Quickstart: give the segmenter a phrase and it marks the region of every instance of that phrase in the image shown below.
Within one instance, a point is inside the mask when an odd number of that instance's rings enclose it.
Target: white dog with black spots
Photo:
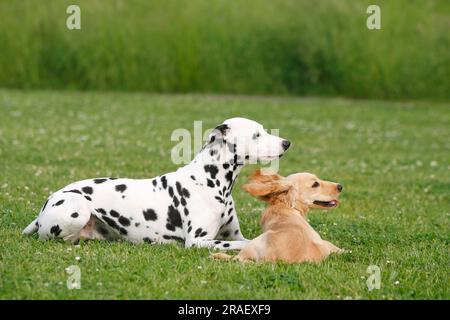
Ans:
[[[289,141],[267,133],[259,123],[243,118],[233,118],[226,121],[214,129],[200,153],[188,164],[173,172],[149,179],[96,178],[73,183],[54,193],[47,199],[38,216],[22,233],[27,234],[38,233],[40,240],[59,238],[76,243],[81,239],[116,240],[121,239],[136,243],[162,243],[181,242],[186,247],[206,247],[227,250],[241,249],[247,241],[242,235],[232,196],[234,183],[244,165],[252,162],[279,159],[290,146]]]

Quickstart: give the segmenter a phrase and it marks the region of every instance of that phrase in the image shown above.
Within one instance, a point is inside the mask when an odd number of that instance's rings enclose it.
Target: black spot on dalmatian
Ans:
[[[65,200],[60,200],[54,204],[53,203],[53,208],[55,206],[59,206],[63,204]]]
[[[116,191],[119,192],[123,193],[127,188],[128,187],[124,184],[119,184],[121,185],[116,185],[115,188]]]
[[[233,220],[233,217],[235,216],[231,216],[227,222],[226,225],[230,224]]]
[[[212,179],[215,179],[217,174],[219,171],[217,167],[218,166],[212,165],[205,165],[204,168],[205,172],[209,172],[211,176]]]
[[[152,244],[153,242],[150,238],[146,237],[144,238],[143,239],[143,240],[145,243]]]
[[[177,236],[171,235],[163,235],[163,238],[167,240],[176,240],[176,241],[184,243],[185,239]]]
[[[75,212],[71,214],[71,217],[76,218],[80,215],[76,212]]]
[[[140,225],[140,223],[135,223],[135,227],[139,227]]]
[[[179,205],[179,201],[177,197],[175,196],[174,195],[173,200],[175,207],[178,207]]]
[[[91,197],[87,196],[84,197],[89,201],[92,201]]]
[[[111,180],[117,180],[119,178],[113,177],[108,178]]]
[[[230,182],[232,181],[233,173],[234,172],[231,171],[227,172],[225,176],[226,180]]]
[[[196,238],[199,237],[199,236],[202,232],[203,231],[202,228],[198,228],[195,232],[195,236]]]
[[[221,216],[223,218],[225,214],[226,213],[222,213]]]
[[[41,211],[44,211],[49,201],[49,199],[47,199]]]
[[[228,215],[230,215],[233,210],[233,208],[230,208],[228,211]]]
[[[190,178],[195,181],[196,181],[196,180],[195,176],[191,175]]]
[[[223,163],[223,167],[226,171],[230,166],[230,165],[226,163],[224,165]]]
[[[191,197],[190,196],[190,194],[188,190],[184,188],[182,190],[182,195],[187,198]]]
[[[178,182],[176,182],[176,186],[178,194],[181,196],[182,196],[182,187],[180,183]]]
[[[118,218],[120,215],[117,211],[113,210],[110,210],[110,215],[113,217]]]
[[[98,211],[97,212],[103,215],[106,215],[106,211],[104,209],[100,208],[94,210]]]
[[[231,181],[228,187],[228,189],[230,192],[231,193],[233,187],[236,179],[235,179]]]
[[[157,220],[157,216],[156,212],[152,209],[148,209],[143,211],[143,214],[146,221],[153,221]]]
[[[185,199],[183,196],[180,201],[182,206],[187,206],[185,205],[187,204]]]
[[[188,231],[189,234],[192,230],[192,226],[189,226]]]
[[[59,236],[59,235],[62,231],[60,227],[58,226],[60,225],[55,225],[51,227],[50,232],[52,235],[53,233],[55,237]]]
[[[234,235],[237,235],[239,232],[239,230],[235,230],[234,233]]]
[[[178,210],[176,209],[171,205],[168,209],[168,215],[166,227],[168,230],[175,231],[176,226],[177,227],[181,228],[182,226],[182,221],[181,216]]]
[[[230,232],[229,231],[225,231],[222,233],[222,237],[227,238],[230,236]]]
[[[73,190],[65,191],[62,192],[65,193],[71,193],[82,194],[82,192],[78,190],[74,189]]]
[[[125,235],[127,234],[127,230],[121,227],[112,219],[106,216],[102,216],[103,220],[111,227],[119,231],[121,234]]]
[[[161,179],[162,185],[165,190],[167,187],[167,178],[164,176],[162,176]]]
[[[224,247],[230,247],[230,244],[228,243],[223,244]]]
[[[118,220],[121,225],[126,226],[130,226],[130,220],[127,218],[123,216],[120,216]]]
[[[107,181],[107,179],[102,178],[100,179],[95,179],[93,180],[95,184],[99,184],[103,183]]]
[[[91,195],[93,192],[93,188],[88,186],[84,187],[83,186],[82,190],[84,193],[89,194]]]
[[[213,243],[216,244],[220,244],[222,242],[219,240],[217,240]]]
[[[188,222],[188,226],[191,226],[191,221],[189,220]]]
[[[157,180],[155,179],[154,178],[152,182],[153,186],[155,186],[156,188],[157,184]]]
[[[208,187],[213,188],[215,187],[215,185],[213,181],[209,179],[207,179],[207,183]]]
[[[217,196],[215,196],[215,199],[220,203],[224,204],[225,203],[223,199]]]
[[[169,196],[172,197],[174,196],[174,192],[172,187],[169,187],[168,192],[169,192]]]
[[[202,228],[198,228],[195,232],[195,238],[199,237],[203,237],[207,235],[207,232],[202,230]]]
[[[237,151],[237,144],[232,144],[233,149],[232,152],[236,153]]]
[[[219,187],[220,187],[220,182],[217,178],[216,180],[216,186]]]

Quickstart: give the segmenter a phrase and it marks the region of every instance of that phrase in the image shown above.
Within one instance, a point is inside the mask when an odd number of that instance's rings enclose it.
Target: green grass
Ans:
[[[205,93],[335,95],[343,96],[399,99],[427,98],[444,100],[450,98],[450,35],[449,31],[450,5],[449,0],[348,0],[277,0],[213,0],[138,0],[116,1],[92,0],[24,0],[18,1],[0,0],[0,44],[0,87],[23,88],[120,90],[162,92],[200,92]],[[69,4],[79,4],[81,8],[81,30],[69,31],[66,27],[66,9]],[[379,4],[381,9],[381,31],[371,31],[366,28],[367,8],[371,4]]]
[[[449,271],[450,108],[449,104],[421,102],[385,102],[341,99],[179,95],[126,94],[121,93],[31,92],[0,90],[0,298],[88,299],[97,298],[151,299],[170,298],[314,299],[318,298],[341,299],[387,299],[450,298]],[[193,132],[193,120],[203,120],[205,130],[232,116],[244,116],[261,122],[268,128],[280,128],[280,135],[290,139],[293,145],[281,162],[280,174],[304,171],[314,172],[323,178],[341,182],[345,186],[340,207],[332,211],[317,211],[310,214],[311,225],[325,238],[352,252],[315,264],[288,265],[283,263],[251,265],[210,260],[208,249],[184,249],[175,245],[133,245],[128,243],[84,242],[77,246],[55,241],[40,242],[35,237],[21,236],[21,231],[35,216],[48,194],[75,180],[98,176],[151,177],[177,168],[170,160],[170,150],[177,142],[170,142],[170,133],[177,128],[186,128]],[[257,165],[243,169],[234,194],[244,235],[252,239],[260,233],[258,220],[264,205],[242,191],[240,187]],[[65,267],[79,265],[82,275],[82,289],[70,291],[66,287]],[[382,278],[381,289],[369,292],[366,286],[367,267],[372,264],[380,266]]]

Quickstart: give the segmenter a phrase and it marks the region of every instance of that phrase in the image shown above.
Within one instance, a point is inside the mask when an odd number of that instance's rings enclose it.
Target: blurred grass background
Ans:
[[[450,0],[398,0],[392,1],[340,0],[279,0],[275,1],[253,0],[191,0],[187,1],[175,0],[154,1],[144,0],[90,1],[62,0],[24,0],[18,1],[0,0],[0,87],[27,89],[122,90],[172,93],[179,92],[297,95],[332,95],[384,99],[410,99],[421,98],[446,100],[450,97],[449,62],[450,36]],[[369,4],[378,4],[381,8],[382,29],[374,32],[366,28],[367,8]],[[81,8],[81,30],[69,31],[66,26],[68,4],[78,4]]]

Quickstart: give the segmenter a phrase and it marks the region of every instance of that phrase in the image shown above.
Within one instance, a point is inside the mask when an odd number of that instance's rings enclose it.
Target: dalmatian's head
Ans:
[[[259,161],[267,161],[279,159],[288,149],[290,145],[289,141],[274,135],[269,134],[260,123],[244,118],[233,118],[225,121],[213,130],[209,138],[209,142],[212,154],[217,153],[219,162],[223,162],[230,161],[239,164],[255,163]]]

